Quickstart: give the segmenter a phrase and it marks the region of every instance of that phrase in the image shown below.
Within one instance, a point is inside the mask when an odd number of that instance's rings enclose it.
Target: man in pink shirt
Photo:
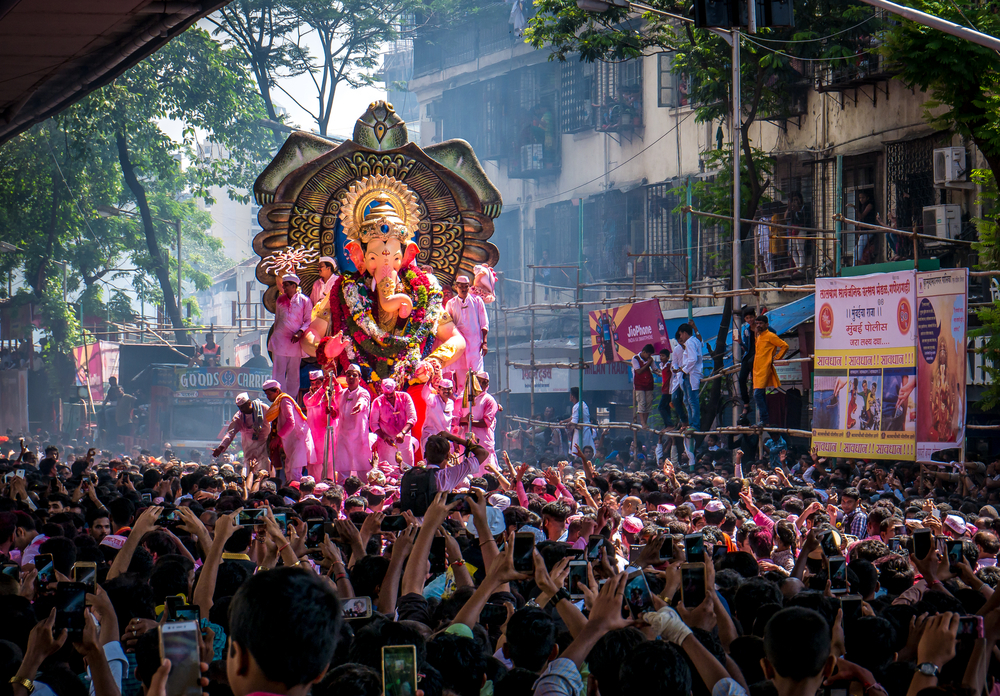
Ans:
[[[363,474],[369,470],[372,450],[370,441],[369,418],[371,399],[368,390],[361,385],[361,374],[359,365],[351,364],[344,373],[348,388],[337,391],[337,407],[338,417],[336,421],[337,432],[334,461],[335,481],[345,480],[353,473]]]
[[[314,370],[309,372],[310,382],[310,390],[302,397],[306,407],[307,419],[315,447],[315,458],[310,460],[308,466],[309,475],[318,481],[326,478],[331,455],[335,449],[335,428],[332,427],[337,416],[335,400],[328,398],[327,383],[322,370]]]
[[[297,481],[302,475],[310,460],[315,458],[313,438],[305,415],[292,397],[282,391],[278,382],[272,379],[265,382],[261,388],[272,403],[265,416],[279,438],[285,455],[285,477],[288,482]]]
[[[379,461],[395,462],[397,451],[402,454],[404,464],[412,466],[414,449],[410,433],[417,420],[415,405],[410,395],[402,391],[397,391],[395,379],[388,378],[381,381],[382,394],[373,401],[369,418],[369,428],[377,437],[375,448]]]
[[[469,369],[479,373],[483,368],[483,357],[487,351],[487,340],[489,325],[484,300],[477,295],[470,294],[470,282],[468,276],[460,275],[455,279],[455,287],[457,295],[448,302],[446,308],[456,327],[465,339],[466,347],[462,355],[454,364],[456,375],[455,384],[459,392],[463,391]]]
[[[278,381],[282,392],[290,395],[293,399],[297,398],[300,385],[299,371],[301,360],[305,353],[300,343],[300,339],[311,323],[312,303],[308,297],[299,292],[300,278],[291,272],[282,277],[282,291],[279,295],[276,302],[274,327],[268,346],[273,358],[272,379]]]
[[[442,379],[434,389],[429,382],[425,383],[422,389],[422,397],[426,405],[424,420],[422,426],[420,441],[421,447],[425,446],[427,438],[440,432],[451,432],[454,414],[453,384],[452,380]]]
[[[219,458],[239,433],[240,434],[243,457],[243,465],[247,472],[256,471],[261,467],[267,469],[269,464],[267,442],[270,431],[270,425],[264,418],[265,405],[259,400],[251,400],[248,393],[244,392],[237,395],[235,402],[238,408],[227,429],[226,434],[221,443],[213,452],[213,457]]]
[[[481,446],[490,454],[486,461],[481,462],[480,475],[486,470],[486,464],[497,465],[494,433],[499,406],[495,399],[488,393],[489,381],[489,375],[485,371],[481,371],[476,375],[484,391],[473,399],[471,406],[471,415],[463,408],[458,425],[460,430],[463,435],[468,432],[471,423],[471,431],[476,437]]]
[[[339,276],[336,275],[337,265],[334,258],[327,256],[322,256],[318,262],[319,279],[315,280],[310,291],[310,299],[314,307],[318,306],[322,300],[329,295],[335,283]]]

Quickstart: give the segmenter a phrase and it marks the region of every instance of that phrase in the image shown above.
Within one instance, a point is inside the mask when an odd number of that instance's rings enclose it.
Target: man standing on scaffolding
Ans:
[[[703,352],[702,343],[697,334],[697,330],[692,323],[683,323],[678,328],[679,339],[684,347],[683,361],[682,365],[683,379],[682,385],[684,400],[684,404],[689,420],[688,434],[701,429],[700,416],[700,401],[699,392],[703,371]]]
[[[743,405],[742,413],[740,420],[740,425],[749,425],[749,417],[751,398],[748,384],[753,371],[755,351],[755,340],[756,336],[755,325],[756,310],[749,306],[744,306],[741,312],[742,325],[738,328],[734,327],[733,336],[735,342],[739,343],[742,353],[738,383]]]

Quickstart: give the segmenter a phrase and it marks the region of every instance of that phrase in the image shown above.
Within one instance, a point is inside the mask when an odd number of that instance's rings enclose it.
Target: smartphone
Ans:
[[[37,581],[39,585],[45,585],[56,582],[55,570],[51,554],[37,554],[34,559],[34,564],[37,571]]]
[[[370,618],[372,614],[371,597],[363,596],[346,599],[343,604],[343,615],[345,619],[350,620]]]
[[[173,525],[178,521],[176,510],[174,507],[164,508],[164,509],[157,521],[156,525],[163,527],[169,527]]]
[[[633,618],[638,619],[640,615],[652,610],[650,592],[645,575],[640,569],[630,574],[626,584],[624,596],[625,602]]]
[[[725,543],[721,543],[713,546],[712,554],[712,558],[713,564],[717,562],[728,554],[728,549]]]
[[[841,599],[841,607],[843,611],[843,616],[845,621],[858,618],[861,614],[861,607],[863,599],[860,595],[844,595]]]
[[[307,525],[306,544],[307,548],[318,548],[324,537],[326,521],[321,518],[312,518],[307,520]]]
[[[582,587],[588,584],[588,564],[586,561],[578,560],[569,562],[568,589],[571,599],[576,600],[583,599],[584,595],[582,591]]]
[[[642,544],[634,544],[629,546],[628,563],[634,567],[638,567],[639,559],[646,545]]]
[[[92,594],[95,592],[97,575],[96,563],[92,562],[77,562],[72,566],[71,573],[72,581],[84,584],[87,588],[87,592]]]
[[[165,610],[164,612],[168,621],[177,621],[177,614],[178,610],[186,605],[186,602],[184,598],[177,596],[167,596],[165,599]]]
[[[407,526],[407,520],[401,515],[386,515],[383,519],[380,525],[380,530],[390,532],[400,532],[405,530]]]
[[[18,579],[20,575],[20,566],[15,563],[3,563],[0,567],[0,571],[4,575],[10,576]]]
[[[930,511],[930,515],[936,519],[940,519],[941,517],[940,511],[939,509],[935,507]]]
[[[596,562],[600,561],[600,551],[604,546],[606,542],[606,538],[601,535],[590,535],[588,541],[586,553],[587,561]]]
[[[252,508],[250,509],[245,509],[240,512],[238,518],[238,525],[243,526],[260,526],[264,524],[265,508]]]
[[[685,607],[691,608],[699,606],[706,599],[706,577],[704,563],[686,563],[681,566],[681,580],[682,600]]]
[[[520,572],[534,572],[534,562],[533,553],[535,545],[535,535],[530,532],[519,532],[515,534],[513,556],[514,570]]]
[[[81,642],[84,625],[87,589],[82,583],[68,582],[59,582],[56,589],[56,608],[57,612],[55,624],[56,633],[63,629],[67,630],[69,642]]]
[[[383,696],[415,696],[417,692],[416,650],[414,645],[404,645],[400,646],[382,646],[382,662]]]
[[[200,664],[200,653],[199,646],[200,632],[198,624],[193,621],[178,621],[162,624],[159,628],[160,656],[161,660],[170,659],[171,665],[166,687],[166,696],[198,696],[202,695]]]
[[[171,620],[176,621],[196,621],[200,627],[201,614],[200,616],[200,607],[197,605],[184,605],[179,607],[173,612],[174,616]]]
[[[829,563],[829,577],[832,594],[846,594],[848,590],[847,583],[847,567],[846,558],[842,556],[833,556],[828,559]]]
[[[920,529],[914,531],[912,536],[913,540],[913,553],[916,558],[922,560],[928,556],[932,548],[932,542],[933,536],[931,530],[927,529]]]
[[[469,497],[467,493],[449,493],[446,499],[446,503],[449,505],[458,500],[458,504],[453,511],[462,514],[470,514],[471,510],[469,506],[468,497]]]
[[[148,504],[152,503],[152,495],[149,493],[144,493],[139,497],[141,497],[141,501]]]
[[[819,541],[822,551],[828,558],[839,555],[840,552],[837,538],[832,530],[828,530],[821,533]]]
[[[507,609],[501,604],[487,603],[483,608],[479,617],[479,623],[489,628],[502,626],[507,618]]]
[[[684,539],[686,559],[687,563],[704,563],[704,538],[702,533],[693,534],[685,535]]]
[[[841,687],[827,686],[823,688],[822,693],[823,696],[849,696],[849,690],[845,687]]]
[[[430,552],[428,558],[430,566],[430,572],[436,574],[446,572],[446,539],[442,536],[432,538],[432,540]]]
[[[888,545],[891,551],[895,553],[899,553],[901,549],[901,539],[898,537],[891,537],[889,541]]]
[[[659,557],[659,561],[669,563],[674,559],[674,539],[672,535],[664,535],[662,544],[660,548]]]
[[[957,633],[957,637],[961,638],[963,637],[980,638],[984,638],[984,620],[982,616],[976,616],[964,616],[960,617]]]
[[[950,540],[946,540],[946,550],[951,572],[957,573],[957,566],[961,563],[963,555],[963,544],[962,540]]]
[[[15,470],[15,477],[22,479],[25,479],[25,469],[19,469]]]
[[[567,542],[559,542],[562,558],[568,558],[572,561],[581,560],[585,552],[585,549],[577,549]]]
[[[287,527],[287,513],[272,513],[275,521],[278,525],[282,532],[284,533]]]

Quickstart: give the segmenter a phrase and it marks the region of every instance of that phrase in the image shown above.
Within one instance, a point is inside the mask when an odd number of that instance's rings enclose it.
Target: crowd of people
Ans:
[[[115,455],[26,443],[0,460],[0,688],[11,695],[148,696],[278,694],[439,696],[627,694],[648,691],[697,695],[810,696],[822,688],[872,696],[995,693],[1000,615],[998,553],[1000,461],[929,473],[907,463],[830,460],[809,452],[797,457],[776,437],[760,461],[708,437],[686,465],[628,450],[626,442],[588,444],[555,461],[522,448],[494,456],[474,438],[446,431],[427,436],[414,467],[398,462],[400,480],[371,465],[341,480],[308,476],[284,482],[223,453],[206,465],[141,451]],[[201,630],[194,662],[183,670],[168,637],[193,620]],[[85,586],[86,608],[64,601]],[[407,679],[406,655],[412,655],[413,679]]]

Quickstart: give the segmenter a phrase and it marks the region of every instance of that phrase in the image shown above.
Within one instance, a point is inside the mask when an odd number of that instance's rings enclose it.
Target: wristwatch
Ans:
[[[10,685],[20,685],[24,687],[30,695],[35,689],[35,685],[33,681],[29,679],[25,678],[20,678],[16,676],[11,677],[9,681]]]
[[[553,597],[553,606],[554,606],[563,600],[567,600],[572,601],[571,596],[568,591],[564,588],[560,588]]]
[[[940,671],[940,667],[931,662],[925,662],[917,666],[917,671],[922,674],[929,677],[937,677]]]

